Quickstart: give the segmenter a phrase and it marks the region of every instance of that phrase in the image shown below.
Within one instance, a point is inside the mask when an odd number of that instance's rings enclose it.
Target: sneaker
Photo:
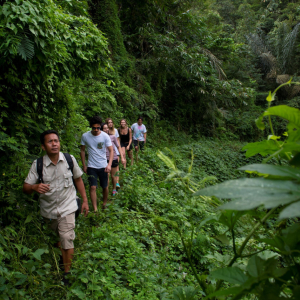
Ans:
[[[114,197],[117,193],[117,191],[115,190],[113,190],[112,194]]]
[[[120,188],[120,184],[118,182],[116,185],[116,188]]]

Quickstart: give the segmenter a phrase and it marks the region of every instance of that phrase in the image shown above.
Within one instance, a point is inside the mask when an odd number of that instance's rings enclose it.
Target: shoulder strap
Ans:
[[[43,183],[43,157],[39,157],[37,160],[36,165],[38,177],[38,181],[39,183]]]
[[[68,153],[63,153],[66,159],[69,166],[70,171],[71,169],[72,175],[73,173],[74,164],[70,154]]]
[[[71,155],[68,153],[63,153],[66,159],[69,166],[69,170],[71,170],[73,176],[73,171],[74,165]],[[75,186],[76,191],[77,189],[77,187],[74,181],[74,177],[72,177],[74,186]]]

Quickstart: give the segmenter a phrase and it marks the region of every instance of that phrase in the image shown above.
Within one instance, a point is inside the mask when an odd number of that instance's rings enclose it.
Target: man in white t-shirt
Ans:
[[[136,124],[135,122],[131,127],[132,132],[133,130],[133,142],[136,152],[136,159],[138,162],[138,155],[139,147],[142,152],[144,148],[145,143],[146,145],[146,141],[147,131],[145,126],[143,123],[143,118],[141,117],[139,117]]]
[[[99,116],[94,116],[90,121],[90,126],[92,130],[87,132],[82,135],[81,142],[81,158],[83,166],[83,171],[87,173],[90,186],[90,195],[93,207],[96,212],[97,210],[97,197],[96,192],[97,184],[97,180],[99,177],[100,185],[103,190],[103,208],[107,207],[106,206],[108,195],[108,174],[111,170],[111,167],[113,159],[113,149],[110,137],[104,132],[100,130],[102,124],[102,120]],[[88,163],[86,167],[85,159],[85,150],[86,146],[88,153]],[[109,162],[107,164],[106,152],[107,148],[110,154],[109,158]]]

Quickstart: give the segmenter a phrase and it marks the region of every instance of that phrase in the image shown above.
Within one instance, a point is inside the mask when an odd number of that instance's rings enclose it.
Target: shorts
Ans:
[[[129,142],[125,143],[120,142],[121,146],[121,147],[125,147],[126,148],[128,146]],[[129,151],[132,150],[132,144],[131,142],[129,149]]]
[[[114,160],[113,159],[111,168],[115,168],[120,165],[119,164],[118,159],[117,158],[116,160]],[[109,162],[109,160],[106,161]]]
[[[107,172],[105,172],[105,168],[95,169],[97,168],[92,168],[88,167],[87,170],[88,179],[90,186],[96,186],[97,188],[97,180],[99,177],[100,185],[103,189],[107,187],[108,185],[108,179]]]
[[[134,146],[137,147],[139,145],[141,151],[145,150],[144,149],[144,141],[133,140]]]
[[[46,222],[49,225],[50,229],[54,231],[59,236],[61,245],[61,248],[66,250],[69,249],[73,249],[74,247],[75,231],[74,232],[75,224],[75,212],[63,217],[58,216],[58,218],[56,219],[50,219],[44,218]]]

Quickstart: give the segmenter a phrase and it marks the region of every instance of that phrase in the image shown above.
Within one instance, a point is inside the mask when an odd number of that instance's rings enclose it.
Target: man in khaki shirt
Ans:
[[[64,155],[60,151],[60,143],[58,133],[53,130],[48,130],[41,134],[41,147],[47,153],[43,158],[43,179],[44,183],[38,183],[39,176],[37,172],[36,159],[33,163],[23,186],[23,192],[31,195],[34,191],[40,193],[40,207],[41,215],[48,220],[51,228],[59,233],[60,241],[58,245],[61,249],[65,272],[65,276],[69,272],[74,252],[74,246],[73,241],[75,238],[75,211],[77,210],[76,191],[72,177],[73,177],[77,188],[83,199],[81,213],[85,212],[85,217],[88,213],[89,209],[84,185],[81,176],[83,173],[79,167],[75,158],[71,156],[74,165],[73,174],[69,167]],[[65,279],[64,283],[69,283]]]

